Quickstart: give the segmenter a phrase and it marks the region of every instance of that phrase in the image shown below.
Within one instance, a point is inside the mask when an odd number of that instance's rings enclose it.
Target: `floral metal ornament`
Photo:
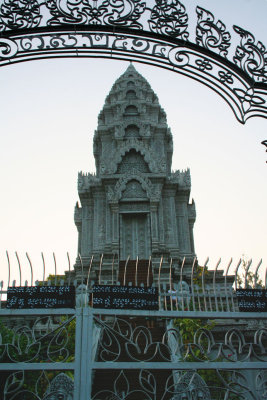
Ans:
[[[264,44],[254,38],[253,34],[234,24],[232,33],[221,20],[216,18],[211,12],[201,7],[196,7],[197,23],[190,19],[184,2],[177,0],[30,0],[2,0],[0,8],[0,67],[27,60],[60,57],[101,57],[140,62],[167,69],[199,81],[216,92],[229,104],[238,120],[243,124],[248,119],[255,116],[267,118],[267,52]],[[241,43],[235,46],[230,40],[236,34]],[[190,38],[189,32],[195,30],[196,35],[195,39]],[[253,98],[247,99],[253,89]],[[233,53],[233,58],[228,57]]]
[[[219,20],[214,24],[214,15],[201,7],[197,7],[196,10],[198,17],[198,21],[196,31],[196,43],[201,46],[205,47],[213,51],[218,51],[220,55],[226,57],[228,53],[228,49],[230,46],[230,41],[231,37],[230,33],[226,29],[225,24]]]
[[[246,112],[254,105],[261,105],[265,103],[265,100],[259,96],[255,96],[253,88],[250,88],[246,91],[245,91],[241,89],[234,89],[234,91],[240,99],[242,103],[242,107],[244,111],[245,112]]]
[[[149,26],[151,31],[160,34],[166,34],[175,37],[180,37],[185,40],[188,38],[189,34],[187,31],[188,23],[188,16],[186,12],[185,8],[180,1],[176,0],[172,1],[164,0],[156,0],[156,6],[152,9],[150,19],[148,20]]]

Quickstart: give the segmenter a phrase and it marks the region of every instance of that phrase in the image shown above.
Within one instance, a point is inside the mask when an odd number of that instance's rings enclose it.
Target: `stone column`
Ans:
[[[176,205],[177,205],[177,222],[178,226],[179,238],[180,247],[181,251],[187,253],[191,253],[190,237],[189,226],[188,218],[187,205],[187,199],[186,195],[179,195]]]
[[[75,226],[77,226],[78,234],[78,254],[81,254],[81,245],[82,229],[82,224],[80,223]]]
[[[164,209],[165,225],[165,232],[166,244],[169,249],[177,252],[178,248],[177,227],[176,219],[175,198],[175,189],[170,188],[166,189],[165,189],[164,193],[163,202]]]
[[[158,220],[160,229],[159,230],[159,244],[161,248],[165,247],[165,234],[164,219],[164,215],[162,199],[161,199],[159,203],[158,210]]]
[[[174,195],[169,198],[170,215],[171,217],[172,230],[172,234],[171,239],[172,245],[176,250],[178,247],[178,239],[177,230],[176,217],[175,202]]]
[[[111,242],[111,225],[112,227],[111,214],[110,209],[108,201],[107,200],[105,204],[106,208],[106,244],[110,246]]]
[[[157,217],[158,203],[154,202],[151,202],[150,204],[151,222],[151,229],[152,241],[158,241],[158,222]]]
[[[99,202],[97,197],[95,198],[94,199],[94,208],[93,225],[93,251],[95,252],[98,248],[98,228],[99,210]]]
[[[191,251],[194,255],[195,252],[194,241],[193,233],[193,230],[194,222],[191,222],[189,219],[189,227],[190,237]]]
[[[89,251],[88,245],[89,243],[89,201],[88,199],[84,199],[82,205],[82,222],[81,239],[81,243],[80,254],[83,256],[87,256]]]
[[[91,255],[93,248],[93,231],[94,213],[94,203],[92,198],[90,198],[89,203],[89,210],[88,221],[89,227],[88,225],[89,236],[88,247],[88,251]]]

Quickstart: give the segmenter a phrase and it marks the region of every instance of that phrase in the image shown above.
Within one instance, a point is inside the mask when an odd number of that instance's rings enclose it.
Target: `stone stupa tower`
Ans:
[[[116,81],[107,97],[103,108],[98,117],[98,126],[94,136],[94,154],[97,174],[79,173],[78,180],[78,190],[81,205],[75,205],[75,223],[79,233],[78,252],[81,256],[84,268],[88,269],[91,256],[94,255],[93,275],[97,278],[99,259],[103,253],[103,264],[101,269],[102,279],[110,282],[112,260],[115,254],[116,263],[114,267],[118,276],[118,260],[123,264],[128,257],[132,260],[148,260],[151,255],[153,273],[156,277],[159,260],[163,255],[167,267],[172,257],[173,263],[173,273],[177,275],[183,256],[190,263],[195,255],[193,233],[193,227],[195,220],[195,204],[189,204],[191,184],[189,170],[171,172],[173,148],[172,135],[166,121],[166,114],[160,105],[157,97],[144,77],[138,73],[131,63],[126,71]],[[74,270],[78,278],[81,264],[78,257]]]

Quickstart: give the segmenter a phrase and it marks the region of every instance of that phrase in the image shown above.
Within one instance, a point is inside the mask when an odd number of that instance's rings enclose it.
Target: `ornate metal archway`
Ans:
[[[222,21],[216,19],[212,13],[200,7],[196,8],[197,17],[196,36],[195,43],[189,40],[189,19],[185,7],[180,1],[156,0],[145,1],[140,0],[0,0],[0,66],[31,60],[59,57],[98,57],[137,61],[171,70],[192,78],[206,85],[219,94],[229,104],[238,120],[242,123],[254,116],[267,117],[267,53],[265,47],[261,42],[257,42],[252,34],[237,26],[233,26],[233,31],[241,38],[240,43],[235,49],[231,48],[231,35]],[[233,55],[231,60],[228,55],[230,50]]]

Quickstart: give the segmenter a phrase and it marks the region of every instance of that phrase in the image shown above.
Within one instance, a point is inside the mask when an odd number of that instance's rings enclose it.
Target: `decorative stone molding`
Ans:
[[[96,175],[88,173],[85,174],[81,172],[79,172],[78,175],[78,191],[88,190],[91,186],[94,186],[100,183],[101,180]]]
[[[74,214],[74,220],[76,225],[82,222],[82,210],[79,206],[78,202],[77,202],[75,207]]]
[[[195,203],[193,199],[192,200],[192,204],[189,204],[188,207],[188,217],[190,221],[194,222],[196,219],[196,212]]]
[[[158,161],[154,159],[151,149],[146,142],[140,141],[136,138],[130,138],[125,141],[118,144],[117,149],[112,153],[110,155],[106,161],[102,160],[100,169],[102,174],[112,174],[116,173],[118,166],[122,160],[123,156],[132,149],[136,150],[136,151],[141,153],[148,165],[151,172],[157,173],[166,172],[166,162],[164,158]]]
[[[180,189],[189,190],[190,190],[191,186],[191,182],[190,169],[187,169],[183,171],[178,170],[173,172],[169,178],[170,182],[178,184]]]
[[[130,180],[126,185],[126,189],[122,192],[122,199],[140,199],[144,200],[147,199],[147,195],[146,193],[139,182],[138,181],[133,179],[134,180]]]

